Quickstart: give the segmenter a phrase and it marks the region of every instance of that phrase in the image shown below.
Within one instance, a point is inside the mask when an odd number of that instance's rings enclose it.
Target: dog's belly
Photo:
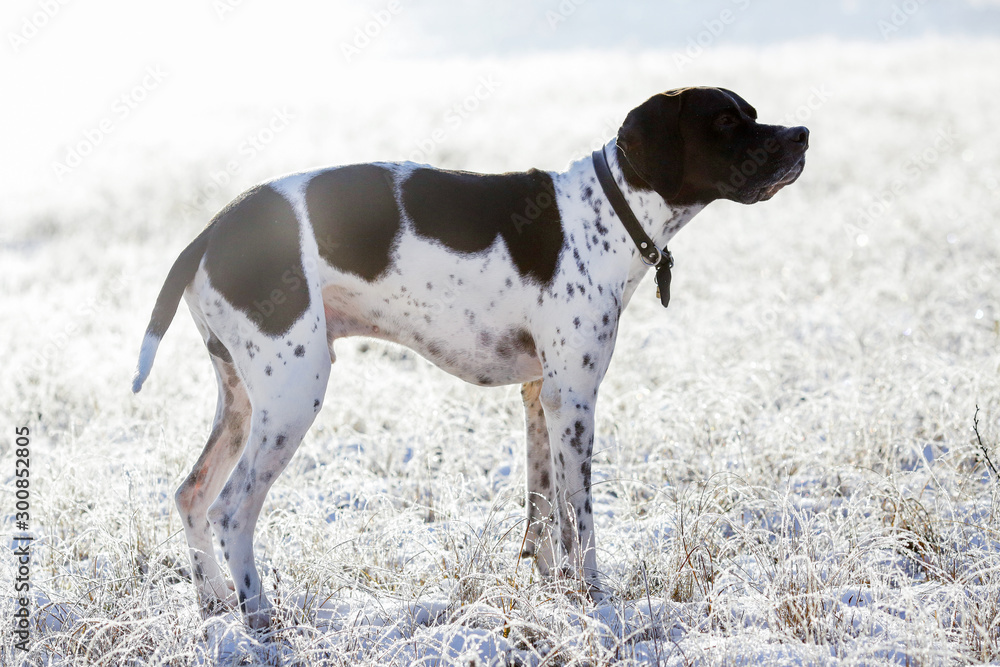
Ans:
[[[520,317],[495,302],[469,304],[469,297],[445,296],[435,299],[394,291],[375,299],[364,290],[328,284],[323,290],[328,339],[332,349],[335,339],[356,336],[365,336],[401,344],[413,350],[447,372],[473,384],[488,386],[522,383],[541,378],[542,369],[531,334]]]

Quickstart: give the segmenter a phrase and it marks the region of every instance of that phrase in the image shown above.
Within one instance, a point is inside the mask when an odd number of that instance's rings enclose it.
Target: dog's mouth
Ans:
[[[773,197],[779,191],[784,187],[796,181],[804,170],[805,156],[802,156],[788,171],[772,184],[762,189],[759,197],[756,201],[766,201]]]

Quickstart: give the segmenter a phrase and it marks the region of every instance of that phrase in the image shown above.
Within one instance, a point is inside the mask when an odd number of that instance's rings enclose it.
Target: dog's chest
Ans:
[[[461,256],[413,235],[406,235],[401,240],[394,262],[396,269],[376,283],[368,283],[344,274],[329,266],[324,266],[322,292],[329,340],[359,335],[382,339],[407,346],[450,373],[475,384],[488,386],[524,382],[541,377],[541,368],[531,331],[531,324],[543,292],[542,288],[520,278],[505,248],[499,244],[473,256]]]

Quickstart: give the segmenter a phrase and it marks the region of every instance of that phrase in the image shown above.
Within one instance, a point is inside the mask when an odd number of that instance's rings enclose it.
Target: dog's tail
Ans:
[[[132,389],[133,393],[138,393],[151,370],[157,348],[162,338],[172,321],[183,293],[192,280],[205,253],[208,244],[210,225],[183,250],[171,268],[156,301],[141,345],[137,368],[133,378]]]

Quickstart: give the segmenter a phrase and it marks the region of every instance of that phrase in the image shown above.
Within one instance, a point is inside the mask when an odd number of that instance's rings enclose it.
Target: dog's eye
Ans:
[[[727,130],[735,128],[739,124],[739,119],[734,115],[730,113],[725,113],[718,116],[715,121],[716,128],[722,130]]]

